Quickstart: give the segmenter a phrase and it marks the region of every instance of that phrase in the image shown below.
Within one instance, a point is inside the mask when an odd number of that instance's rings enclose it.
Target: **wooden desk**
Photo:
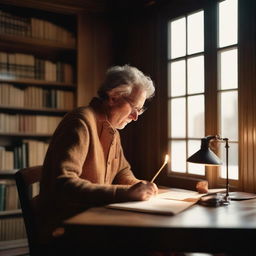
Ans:
[[[132,244],[134,248],[139,248],[151,250],[167,250],[187,252],[244,252],[240,255],[256,255],[256,199],[242,201],[232,201],[229,206],[223,206],[216,208],[211,208],[199,205],[195,205],[179,214],[174,216],[166,216],[133,212],[120,210],[109,209],[102,207],[96,208],[92,208],[73,217],[64,222],[65,232],[66,236],[76,240],[79,244],[83,244],[87,248],[96,248],[100,245],[102,249],[108,248],[130,249]]]

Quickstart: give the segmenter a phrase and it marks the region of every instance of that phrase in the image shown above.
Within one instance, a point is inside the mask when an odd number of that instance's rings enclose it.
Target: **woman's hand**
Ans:
[[[133,185],[126,191],[127,195],[127,200],[134,201],[140,201],[149,200],[150,198],[158,193],[158,189],[156,184],[146,181],[142,181]]]

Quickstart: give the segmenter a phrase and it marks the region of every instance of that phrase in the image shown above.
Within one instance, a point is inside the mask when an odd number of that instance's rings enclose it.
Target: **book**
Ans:
[[[6,184],[4,183],[7,183],[3,180],[1,180],[0,183],[0,211],[4,211],[5,209],[5,188]]]
[[[200,194],[196,191],[180,189],[171,188],[169,189],[160,189],[158,195],[152,197],[146,201],[137,201],[117,203],[110,204],[105,207],[109,208],[123,210],[135,211],[139,212],[159,214],[168,215],[175,215],[187,209],[197,203],[201,197],[206,194]],[[207,193],[216,193],[224,189],[212,189]]]

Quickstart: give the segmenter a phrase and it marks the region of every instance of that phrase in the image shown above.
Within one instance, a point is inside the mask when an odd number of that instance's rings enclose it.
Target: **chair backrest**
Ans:
[[[36,214],[35,209],[33,203],[33,191],[32,193],[33,184],[40,182],[41,175],[42,171],[42,166],[36,166],[32,167],[25,168],[18,170],[15,174],[15,178],[21,206],[23,216],[27,235],[29,246],[30,252],[33,256],[33,252],[37,250],[36,246],[37,240],[36,218]]]

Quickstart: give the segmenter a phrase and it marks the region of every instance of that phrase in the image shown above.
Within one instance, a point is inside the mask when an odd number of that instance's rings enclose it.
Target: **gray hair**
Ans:
[[[146,99],[152,98],[154,96],[155,88],[153,82],[149,76],[144,75],[141,71],[134,67],[127,65],[122,66],[113,66],[107,70],[105,79],[103,83],[99,89],[98,92],[99,97],[103,99],[108,99],[108,92],[115,88],[116,88],[120,96],[125,95],[129,96],[131,93],[133,88],[136,87],[145,91],[146,93]]]

